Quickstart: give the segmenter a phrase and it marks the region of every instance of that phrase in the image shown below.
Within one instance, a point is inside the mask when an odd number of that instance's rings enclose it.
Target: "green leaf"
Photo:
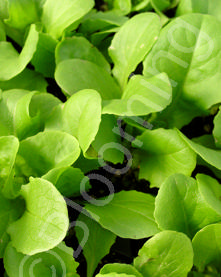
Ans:
[[[92,8],[94,4],[94,0],[66,0],[65,2],[61,0],[59,0],[55,2],[52,0],[47,0],[44,5],[43,7],[42,22],[45,28],[46,32],[50,34],[52,37],[57,38],[61,37],[62,34],[65,29],[71,25],[76,22],[89,12]]]
[[[202,174],[197,174],[196,178],[199,190],[204,200],[208,205],[211,209],[215,211],[219,217],[217,220],[217,221],[221,221],[221,187],[218,181],[215,179],[209,176]]]
[[[83,249],[83,253],[86,259],[87,263],[87,277],[92,277],[95,270],[98,264],[102,258],[108,254],[111,247],[115,241],[116,237],[113,233],[101,227],[97,222],[90,218],[90,216],[85,216],[82,212],[77,220],[75,229],[77,238],[79,243]]]
[[[113,272],[113,273],[122,274],[124,273],[130,276],[141,277],[143,277],[143,275],[136,270],[132,265],[119,263],[114,263],[112,264],[108,264],[104,265],[100,271],[100,273],[102,276],[106,276],[106,274]]]
[[[26,209],[21,218],[10,225],[7,231],[11,238],[12,246],[16,248],[17,251],[27,255],[31,255],[52,249],[62,241],[66,235],[69,226],[68,213],[65,201],[55,187],[48,181],[38,178],[34,178],[30,177],[30,183],[22,186],[21,195],[25,200],[26,204]]]
[[[54,273],[57,276],[64,276],[75,277],[79,276],[76,271],[78,264],[73,257],[73,249],[65,245],[65,243],[61,243],[57,246],[51,250],[30,256],[17,252],[15,248],[10,243],[6,249],[4,257],[4,264],[6,271],[10,277],[23,277],[38,276],[51,277]]]
[[[4,137],[0,137],[0,185],[1,191],[10,181],[14,164],[15,160],[18,150],[19,146],[19,142],[17,138],[13,136],[6,136]]]
[[[191,238],[194,236],[196,232],[208,224],[214,223],[221,220],[221,203],[218,203],[221,192],[215,197],[213,190],[220,190],[220,185],[215,180],[208,176],[204,175],[197,175],[197,182],[192,178],[180,174],[176,174],[168,178],[161,186],[155,201],[155,210],[154,214],[156,221],[161,229],[166,230],[172,230],[182,232],[186,234]]]
[[[159,18],[156,14],[150,13],[142,13],[133,17],[123,25],[114,37],[111,44],[109,48],[109,54],[113,61],[114,65],[113,73],[118,81],[122,88],[124,88],[127,82],[127,79],[132,71],[134,71],[139,63],[143,60],[146,55],[150,50],[158,37],[160,29],[160,23]]]
[[[100,273],[95,276],[96,277],[136,277],[136,275],[130,275],[132,274],[129,275],[125,273],[112,273],[114,272],[106,274],[105,275],[101,274]]]
[[[18,196],[18,193],[20,189],[19,185],[17,186],[13,179],[14,175],[14,165],[16,157],[19,147],[19,142],[17,138],[13,136],[6,136],[4,137],[0,137],[0,187],[4,196],[8,198],[14,198]]]
[[[102,115],[102,117],[98,132],[96,136],[94,141],[92,142],[92,146],[97,153],[98,156],[103,160],[111,162],[115,164],[119,163],[123,163],[124,159],[124,154],[125,150],[122,145],[121,140],[121,136],[113,131],[117,126],[117,119],[112,115]]]
[[[221,2],[218,0],[208,1],[210,0],[181,0],[176,12],[177,17],[178,16],[188,13],[196,13],[207,14],[215,16],[217,19],[221,21],[221,13],[220,15],[221,9]]]
[[[83,90],[71,96],[65,104],[59,106],[54,111],[51,117],[48,121],[46,126],[47,130],[52,129],[59,129],[71,134],[77,138],[82,149],[84,153],[87,151],[92,141],[94,140],[99,128],[99,126],[101,119],[101,97],[96,91],[92,90]]]
[[[112,11],[102,12],[100,11],[96,13],[92,12],[85,16],[79,28],[79,32],[86,34],[90,34],[103,30],[113,29],[111,28],[122,26],[128,19],[127,17],[118,15],[116,12]]]
[[[38,40],[38,33],[35,28],[36,28],[35,25],[31,25],[28,35],[23,48],[20,54],[15,50],[11,43],[7,42],[0,42],[0,61],[1,65],[0,72],[0,81],[5,81],[10,79],[14,77],[23,71],[32,58],[37,46]]]
[[[132,143],[136,147],[136,142],[138,141],[142,143],[142,147],[138,150],[138,154],[140,159],[140,167],[139,178],[142,179],[143,178],[150,181],[152,187],[160,187],[166,178],[173,174],[178,173],[182,173],[190,176],[196,165],[196,154],[190,148],[179,136],[175,130],[168,130],[160,128],[153,131],[147,130]]]
[[[98,223],[103,227],[109,230],[115,234],[119,236],[124,238],[139,239],[148,237],[156,234],[159,230],[153,216],[154,208],[154,197],[150,195],[143,193],[135,191],[123,191],[114,194],[113,200],[106,199],[102,200],[99,206],[90,204],[86,204],[85,208]]]
[[[138,11],[143,10],[148,11],[152,10],[152,7],[150,3],[152,1],[148,0],[132,0],[132,4],[133,6],[132,11]]]
[[[134,261],[134,266],[146,277],[160,277],[164,276],[177,277],[186,277],[188,272],[190,271],[193,265],[193,251],[190,239],[184,234],[173,231],[164,231],[157,234],[152,238],[146,242],[139,252],[137,257]]]
[[[221,150],[217,150],[211,149],[199,144],[194,142],[190,140],[180,132],[177,130],[180,136],[193,150],[197,154],[204,160],[209,164],[220,170],[221,170]]]
[[[80,185],[83,179],[89,180],[82,172],[79,168],[67,167],[63,167],[59,168],[56,168],[49,171],[46,175],[42,176],[42,178],[47,180],[54,184],[54,185],[63,196],[69,197],[73,197],[80,196],[81,194]],[[89,182],[87,182],[86,183],[86,189],[87,191],[90,187],[90,186]]]
[[[40,6],[38,2],[40,2],[41,1],[31,0],[7,0],[8,4],[7,6],[8,10],[9,18],[5,20],[5,23],[11,27],[18,29],[20,29],[23,31],[26,27],[32,23],[38,22],[40,18]]]
[[[54,78],[55,66],[55,50],[57,43],[58,42],[49,35],[50,34],[39,33],[39,38],[36,51],[33,57],[31,62],[35,68],[36,71],[42,73],[45,77],[49,77]]]
[[[41,176],[47,173],[50,169],[57,168],[72,165],[75,161],[79,157],[80,153],[79,145],[76,139],[72,136],[66,133],[59,131],[49,131],[45,132],[41,132],[34,136],[30,137],[26,139],[21,142],[18,154],[19,156],[16,161],[17,167],[21,170],[24,175],[29,176]]]
[[[0,135],[15,135],[21,140],[29,136],[36,134],[40,129],[40,125],[39,116],[35,114],[32,118],[29,112],[29,108],[33,95],[37,92],[31,92],[23,90],[19,90],[15,90],[5,91],[2,95],[0,102]]]
[[[71,59],[69,60],[65,60],[59,63],[56,68],[55,77],[56,81],[61,88],[69,95],[71,95],[81,90],[86,89],[93,89],[97,91],[101,94],[102,99],[106,100],[116,98],[120,98],[121,94],[120,88],[115,81],[107,71],[101,67],[89,61],[78,59]]]
[[[56,62],[57,64],[64,60],[72,59],[76,59],[86,60],[96,64],[101,67],[105,69],[108,72],[110,72],[110,66],[109,64],[104,57],[99,51],[99,50],[92,45],[88,40],[83,37],[71,37],[73,38],[68,38],[62,41],[57,45],[56,52]]]
[[[19,74],[13,78],[7,81],[0,81],[0,87],[4,92],[4,90],[19,89],[28,90],[32,91],[35,90],[41,92],[46,92],[46,89],[48,85],[46,81],[41,74],[38,73],[27,68]]]
[[[0,258],[3,258],[5,249],[10,239],[10,238],[6,231],[8,227],[11,223],[19,218],[23,213],[25,208],[25,204],[23,200],[23,199],[18,198],[13,200],[6,199],[0,191],[0,215],[1,219],[0,224]]]
[[[51,114],[58,105],[62,103],[61,102],[58,98],[51,94],[47,93],[42,93],[38,94],[34,94],[32,98],[30,103],[29,110],[30,116],[35,117],[37,114],[40,122],[41,128],[40,130],[43,130],[46,122]]]
[[[170,83],[166,74],[160,74],[148,79],[140,75],[136,75],[131,78],[125,89],[121,99],[117,99],[104,101],[102,113],[105,114],[112,114],[126,116],[136,116],[145,115],[163,110],[167,105],[169,105],[172,99],[172,91]]]
[[[198,232],[193,239],[192,244],[193,242],[194,258],[194,264],[198,267],[200,271],[204,270],[205,266],[209,265],[214,266],[220,271],[221,269],[221,224],[212,224],[205,227]]]
[[[221,108],[218,113],[214,119],[214,124],[213,135],[215,139],[216,146],[221,149]]]
[[[113,2],[113,6],[114,10],[120,14],[125,15],[129,13],[130,13],[131,9],[131,0],[114,0]]]
[[[221,72],[219,71],[220,61],[220,57],[221,31],[218,31],[215,35],[214,30],[221,30],[221,24],[218,20],[211,16],[198,14],[189,14],[178,18],[169,23],[162,31],[157,42],[147,57],[144,62],[144,76],[149,77],[164,72],[168,74],[173,88],[173,100],[170,106],[159,116],[159,120],[165,120],[169,127],[175,126],[180,128],[191,121],[194,117],[209,114],[208,109],[215,104],[221,102],[221,96],[219,92],[219,87],[221,84],[219,76]],[[208,97],[208,90],[210,93]]]

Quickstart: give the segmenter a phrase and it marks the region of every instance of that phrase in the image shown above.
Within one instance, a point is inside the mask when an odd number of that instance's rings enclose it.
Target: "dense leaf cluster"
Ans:
[[[183,277],[220,276],[221,270],[221,171],[221,112],[219,108],[221,101],[221,2],[216,0],[108,0],[95,2],[90,0],[0,0],[0,218],[0,257],[3,261],[5,270],[4,274],[9,277],[50,276],[79,276],[77,257],[81,250],[66,246],[64,239],[74,233],[83,249],[87,264],[87,277]],[[117,237],[136,240],[147,239],[132,264],[116,263],[105,264],[97,274],[96,269],[103,257],[108,254]],[[127,190],[115,192],[115,185],[106,176],[95,174],[94,169],[102,168],[114,176],[124,176],[130,171],[139,171],[136,181],[129,181]],[[213,125],[200,136],[192,138],[185,136],[184,128],[198,117],[204,118],[209,116],[213,119]],[[91,184],[94,179],[105,184],[109,191],[108,195],[95,199],[91,193]],[[141,179],[147,180],[150,188],[158,188],[157,195],[138,191],[135,183]],[[79,213],[77,220],[71,222],[67,207]],[[199,165],[206,171],[199,173]]]

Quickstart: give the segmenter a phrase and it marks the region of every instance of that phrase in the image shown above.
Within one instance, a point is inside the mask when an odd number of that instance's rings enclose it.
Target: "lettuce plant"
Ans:
[[[55,0],[0,0],[0,218],[0,255],[2,267],[2,276],[9,277],[51,276],[88,277],[203,277],[220,276],[221,272],[221,95],[221,8],[220,1],[202,0]],[[140,247],[128,255],[129,260],[125,260],[113,250],[120,247],[120,240]],[[121,246],[121,254],[127,251]]]

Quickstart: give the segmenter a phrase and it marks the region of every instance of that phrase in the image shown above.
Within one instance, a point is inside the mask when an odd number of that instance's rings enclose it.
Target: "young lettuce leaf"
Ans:
[[[104,228],[109,230],[115,234],[123,238],[139,239],[148,237],[153,235],[159,232],[159,230],[153,216],[154,208],[154,197],[148,194],[143,193],[135,191],[122,191],[115,194],[112,200],[108,202],[103,206],[96,206],[92,204],[86,204],[85,208],[98,223]],[[106,202],[107,200],[103,199],[102,201]]]
[[[85,15],[91,10],[94,4],[94,0],[58,0],[55,2],[52,0],[46,0],[46,1],[43,7],[42,17],[41,20],[46,32],[56,39],[60,37],[66,28],[75,23]]]
[[[124,273],[130,276],[139,277],[143,277],[143,275],[137,271],[135,267],[131,265],[127,264],[119,263],[115,263],[113,264],[108,264],[104,265],[102,269],[101,269],[99,274],[102,276],[106,276],[106,274],[113,273],[122,274]]]
[[[14,89],[19,89],[33,91],[46,92],[46,89],[48,85],[46,81],[41,74],[38,73],[27,68],[26,69],[22,71],[22,72],[11,79],[6,81],[0,81],[0,89],[2,89],[4,91]]]
[[[219,150],[208,148],[189,139],[179,131],[177,130],[178,133],[183,140],[191,147],[194,152],[198,155],[206,162],[212,166],[220,170],[221,170],[221,150]]]
[[[76,93],[70,97],[66,103],[58,106],[54,111],[51,116],[48,120],[46,126],[46,130],[57,129],[64,131],[74,136],[78,139],[80,146],[85,154],[94,139],[98,131],[101,118],[101,98],[98,92],[93,90],[85,89]]]
[[[55,66],[55,50],[57,43],[57,41],[52,37],[48,34],[43,33],[39,32],[39,38],[36,50],[31,61],[32,64],[35,68],[36,72],[42,73],[45,77],[47,77],[54,78]]]
[[[33,255],[32,256],[26,255],[16,251],[16,250],[11,243],[7,246],[4,257],[4,264],[7,274],[11,277],[30,277],[30,273],[33,276],[38,276],[51,277],[54,273],[58,276],[66,276],[75,277],[79,276],[76,272],[76,268],[78,267],[78,263],[74,260],[73,255],[73,249],[67,246],[62,242],[52,249],[48,251]]]
[[[189,236],[191,238],[202,228],[209,224],[217,222],[221,220],[221,204],[219,200],[221,193],[219,182],[216,183],[215,179],[205,175],[197,175],[197,182],[192,178],[179,174],[175,174],[167,179],[161,186],[155,201],[155,209],[154,214],[156,221],[161,229],[166,230],[172,230],[182,232]],[[218,196],[212,191],[219,191]]]
[[[217,270],[221,271],[221,224],[219,223],[217,224],[212,224],[205,227],[198,232],[193,239],[192,244],[193,242],[194,258],[194,263],[200,271],[203,271],[204,269],[207,265],[214,266]]]
[[[152,238],[146,242],[139,252],[137,257],[134,261],[134,265],[138,271],[139,271],[146,277],[160,277],[164,276],[177,277],[186,277],[188,272],[190,271],[193,265],[193,251],[190,239],[184,234],[173,231],[164,231],[157,234]]]
[[[212,16],[199,14],[188,14],[171,21],[161,32],[158,40],[151,51],[147,56],[144,62],[144,76],[149,77],[164,72],[169,76],[173,89],[173,100],[170,106],[161,113],[158,120],[165,120],[169,127],[175,127],[179,128],[190,122],[194,117],[202,115],[209,114],[208,109],[215,104],[221,102],[221,96],[219,92],[219,87],[221,83],[220,59],[221,31],[214,32],[214,30],[221,30],[221,24],[217,19]]]
[[[10,79],[14,77],[23,71],[31,60],[36,50],[37,45],[39,36],[38,32],[36,31],[36,27],[35,25],[31,25],[30,29],[23,48],[20,54],[16,51],[10,42],[0,42],[0,61],[1,65],[0,70],[0,81],[5,81]]]
[[[160,128],[155,130],[146,130],[142,135],[137,137],[137,141],[138,140],[142,142],[142,146],[137,152],[140,162],[140,167],[139,178],[142,179],[143,178],[150,181],[152,187],[160,187],[164,180],[171,175],[177,173],[182,173],[190,176],[196,165],[196,155],[192,149],[181,139],[175,130],[168,130]],[[132,143],[136,148],[136,140]]]
[[[122,88],[125,88],[126,83],[130,73],[136,69],[137,65],[141,62],[157,40],[160,29],[161,28],[159,18],[156,14],[152,13],[142,13],[135,16],[125,23],[115,35],[109,48],[109,54],[114,64],[113,73]]]
[[[56,48],[56,62],[57,64],[64,60],[74,59],[78,59],[85,60],[92,62],[103,68],[108,72],[110,72],[110,66],[106,59],[104,57],[99,51],[99,50],[92,45],[86,38],[82,37],[74,37],[70,38],[67,38],[59,43]]]
[[[117,128],[117,119],[112,115],[102,115],[101,120],[100,126],[94,141],[92,142],[92,146],[93,148],[96,152],[96,158],[114,163],[115,164],[119,163],[123,163],[124,159],[124,155],[126,151],[121,142],[121,138],[120,134],[114,132],[115,128]],[[102,165],[100,161],[100,166]]]
[[[75,229],[79,244],[83,247],[83,253],[86,259],[87,263],[87,277],[92,277],[95,270],[97,266],[101,259],[109,253],[111,247],[115,241],[116,235],[109,231],[105,229],[98,223],[93,219],[89,215],[87,216],[81,213],[77,220]],[[85,226],[87,227],[85,230]]]
[[[217,19],[221,21],[221,2],[218,0],[212,0],[214,1],[206,0],[181,0],[178,7],[176,11],[176,16],[179,16],[188,13],[196,13],[207,14],[215,16]]]
[[[102,114],[112,114],[124,116],[137,116],[146,115],[154,112],[158,112],[164,109],[168,105],[169,105],[172,99],[172,89],[168,78],[166,74],[163,73],[158,75],[151,78],[146,78],[140,75],[136,75],[131,78],[124,91],[121,99],[107,100],[103,102],[103,107]]]
[[[39,177],[47,173],[50,169],[57,168],[72,165],[76,161],[80,154],[80,150],[78,141],[72,136],[64,132],[58,131],[47,131],[45,132],[41,132],[36,135],[23,140],[20,144],[18,155],[16,162],[17,170],[24,174],[26,176],[30,176]]]
[[[7,11],[9,16],[4,21],[7,25],[13,28],[20,29],[23,31],[31,24],[39,21],[40,19],[40,11],[41,13],[40,6],[40,2],[42,1],[30,0],[6,0],[7,4]]]
[[[24,200],[19,197],[19,198],[11,200],[7,199],[3,196],[2,192],[0,192],[0,214],[1,218],[0,227],[0,258],[3,258],[5,249],[10,240],[10,238],[8,234],[7,233],[7,229],[10,224],[15,221],[19,219],[22,214],[23,214],[25,209],[25,205]]]
[[[69,225],[68,213],[66,204],[64,199],[53,185],[53,184],[45,180],[38,178],[34,178],[30,177],[30,183],[22,186],[20,194],[25,199],[26,205],[25,211],[21,218],[10,224],[7,230],[12,242],[12,246],[16,248],[17,251],[27,255],[31,255],[52,249],[62,241],[66,235]]]
[[[10,198],[16,193],[13,189],[12,183],[13,181],[13,169],[15,161],[19,146],[19,142],[17,138],[13,136],[6,136],[4,137],[0,137],[0,189],[6,197]],[[10,192],[11,188],[13,190]]]
[[[68,167],[55,168],[46,173],[42,178],[49,181],[54,184],[54,185],[63,196],[70,197],[79,196],[81,195],[80,186],[82,180],[86,178],[88,182],[86,182],[85,188],[87,191],[90,187],[89,183],[89,178],[87,178],[79,168],[74,168],[70,166]]]
[[[61,88],[69,95],[72,95],[77,92],[84,89],[93,89],[99,92],[103,100],[107,100],[116,98],[120,98],[121,94],[121,90],[115,81],[109,73],[103,68],[99,66],[92,62],[86,60],[80,59],[71,59],[62,61],[58,64],[56,69],[55,76],[56,81]]]

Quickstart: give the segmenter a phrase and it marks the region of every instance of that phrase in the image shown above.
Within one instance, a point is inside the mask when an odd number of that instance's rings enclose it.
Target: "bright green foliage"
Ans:
[[[75,277],[80,276],[76,273],[76,269],[78,264],[73,258],[73,250],[65,245],[64,243],[60,243],[54,248],[46,252],[44,252],[30,256],[17,252],[10,242],[5,252],[4,261],[6,271],[10,276],[15,277],[19,277],[21,276],[26,277],[34,276],[38,276],[51,277],[54,272],[59,276],[66,276]]]
[[[221,272],[221,246],[220,242],[221,210],[221,115],[220,111],[221,95],[221,5],[219,0],[16,0],[0,0],[0,259],[1,275],[5,277],[81,277],[219,277]]]
[[[31,61],[36,71],[41,73],[46,77],[54,77],[55,65],[55,56],[54,54],[57,42],[56,40],[52,38],[49,34],[39,33],[39,38],[36,51]]]
[[[17,136],[20,140],[32,135],[36,134],[40,129],[40,120],[38,115],[30,116],[29,109],[30,103],[33,96],[36,92],[31,92],[23,90],[10,90],[3,93],[0,102],[0,108],[1,106],[0,115],[1,115],[0,122],[0,135],[13,135]]]
[[[202,229],[197,233],[193,239],[194,260],[194,264],[202,271],[204,270],[205,266],[210,265],[215,267],[220,273],[221,267],[220,269],[221,263],[221,230],[221,224],[211,224]]]
[[[92,204],[87,204],[85,207],[92,217],[103,227],[109,230],[115,234],[121,237],[126,238],[138,239],[148,237],[156,234],[159,230],[153,216],[154,208],[154,197],[150,195],[143,193],[135,191],[121,191],[123,192],[116,193],[114,197],[111,202],[108,198],[99,201],[99,207]],[[114,217],[111,215],[114,214]]]
[[[113,272],[117,273],[118,274],[126,273],[128,275],[138,277],[142,277],[142,274],[137,271],[132,265],[125,264],[121,264],[116,263],[112,264],[107,264],[100,270],[100,274],[106,276],[106,274]]]
[[[119,87],[115,81],[107,71],[101,67],[92,62],[86,60],[80,59],[69,59],[61,62],[57,66],[55,74],[55,78],[60,87],[69,95],[71,95],[81,90],[86,89],[93,89],[97,91],[101,94],[102,99],[106,100],[109,99],[118,98],[122,95]]]
[[[122,145],[121,143],[121,139],[120,135],[114,132],[114,128],[116,128],[117,122],[116,118],[112,115],[102,115],[100,124],[99,129],[94,141],[92,142],[92,146],[96,152],[95,155],[99,155],[100,159],[111,162],[115,164],[120,163],[122,163],[124,159],[125,150]]]
[[[22,30],[26,28],[28,25],[39,21],[40,17],[40,7],[39,3],[43,1],[29,0],[7,0],[4,2],[8,2],[7,12],[9,16],[6,16],[5,23],[11,27]]]
[[[100,94],[93,90],[83,90],[71,96],[66,103],[61,105],[56,108],[51,116],[48,121],[46,127],[49,130],[54,129],[58,129],[66,132],[77,138],[82,149],[84,153],[87,151],[91,143],[94,139],[98,131],[101,118],[101,99]]]
[[[68,229],[69,222],[67,208],[64,199],[52,184],[45,180],[38,178],[31,178],[29,184],[22,186],[20,194],[25,199],[26,207],[25,211],[21,218],[11,224],[7,230],[8,234],[10,235],[13,247],[15,247],[18,252],[22,252],[24,254],[31,255],[52,249],[54,247],[63,240]]]
[[[16,189],[14,189],[13,182],[13,168],[15,161],[16,156],[18,151],[19,145],[18,139],[12,136],[6,136],[4,137],[0,137],[0,188],[5,196],[9,198],[13,197],[17,194]]]
[[[78,141],[72,136],[64,132],[58,131],[49,131],[45,132],[41,132],[36,135],[23,140],[20,144],[19,152],[18,153],[17,166],[22,173],[27,176],[31,175],[34,176],[41,176],[46,173],[53,168],[57,168],[72,165],[76,161],[80,154],[80,151]]]
[[[68,38],[59,43],[56,49],[56,62],[57,64],[64,60],[75,59],[79,59],[89,61],[94,63],[107,70],[107,72],[110,72],[110,67],[109,63],[105,60],[104,56],[91,44],[88,40],[83,37],[71,37],[73,38]]]
[[[147,130],[140,136],[136,138],[142,142],[142,146],[138,151],[140,167],[139,178],[144,178],[151,182],[151,186],[159,187],[166,178],[175,173],[182,173],[190,176],[192,172],[195,167],[196,163],[196,155],[188,146],[179,136],[175,130],[168,130],[160,128],[152,131]],[[143,154],[145,150],[145,156]],[[136,145],[135,142],[132,144]]]
[[[177,10],[176,15],[179,16],[188,13],[195,13],[208,14],[212,15],[218,19],[219,20],[221,20],[221,14],[220,16],[221,6],[221,2],[218,0],[212,0],[214,1],[206,0],[181,0]]]
[[[208,114],[208,109],[213,105],[221,101],[221,97],[219,92],[220,82],[220,67],[221,23],[212,16],[197,14],[185,15],[174,20],[163,29],[158,40],[144,62],[144,75],[148,77],[158,74],[161,72],[166,72],[170,79],[173,87],[173,100],[170,106],[161,113],[159,120],[165,120],[170,127],[176,126],[180,128],[191,121],[193,117]],[[208,91],[210,92],[208,98]]]
[[[113,73],[118,81],[122,88],[124,88],[127,82],[127,79],[132,71],[134,71],[139,63],[143,60],[146,54],[148,53],[155,42],[157,40],[160,29],[160,22],[158,16],[154,14],[148,13],[144,13],[135,16],[124,24],[114,37],[111,44],[109,48],[109,53],[114,65]],[[137,39],[137,34],[139,34],[139,39]]]
[[[43,25],[47,33],[51,35],[55,38],[59,38],[62,34],[65,29],[74,23],[75,23],[91,10],[90,9],[94,6],[94,0],[65,0],[65,2],[62,1],[64,0],[59,0],[55,2],[52,0],[46,0],[46,1],[43,7],[42,20]]]
[[[0,229],[0,258],[3,258],[5,249],[10,239],[9,235],[7,233],[7,229],[11,223],[17,220],[23,213],[25,208],[25,204],[23,200],[24,199],[19,198],[12,200],[6,199],[0,191],[0,212],[1,216]]]
[[[154,214],[156,221],[161,229],[168,230],[173,230],[185,233],[191,238],[193,237],[198,230],[209,224],[221,221],[221,204],[219,199],[221,195],[221,189],[219,183],[214,179],[205,175],[197,175],[197,182],[192,178],[180,174],[176,174],[167,179],[162,185],[156,198],[155,206],[156,205]]]
[[[164,276],[179,277],[186,277],[188,273],[192,267],[193,263],[193,251],[192,247],[191,242],[184,234],[173,231],[164,231],[159,233],[152,238],[146,242],[139,252],[137,257],[134,261],[134,266],[146,277],[160,277]]]
[[[172,91],[170,83],[166,74],[160,74],[148,79],[140,75],[136,75],[131,78],[125,89],[121,99],[108,100],[103,102],[103,114],[112,114],[126,116],[135,116],[146,115],[154,112],[158,112],[164,109],[168,105],[169,105],[172,99]]]
[[[21,73],[17,75],[13,78],[7,81],[0,81],[0,87],[4,92],[4,90],[19,89],[30,90],[35,90],[41,92],[46,92],[47,83],[45,79],[44,79],[42,75],[34,71],[30,70],[26,68],[26,69],[21,72]]]
[[[89,182],[89,180],[82,172],[79,168],[74,168],[70,166],[68,167],[63,167],[55,168],[51,170],[46,174],[42,177],[42,178],[51,182],[58,190],[62,195],[67,197],[80,196],[80,186],[81,182],[85,177]],[[88,190],[90,187],[89,183],[87,182],[85,186],[86,189]]]
[[[0,61],[1,65],[0,70],[0,81],[5,81],[10,79],[14,77],[23,71],[32,58],[37,46],[38,40],[38,36],[39,36],[37,31],[35,25],[31,25],[30,30],[28,35],[21,53],[19,54],[14,48],[11,43],[7,42],[0,42]]]
[[[109,231],[105,229],[98,223],[89,216],[86,216],[82,213],[78,218],[76,226],[76,233],[78,240],[79,244],[82,246],[84,255],[86,259],[87,263],[87,277],[92,277],[95,270],[99,262],[104,256],[108,254],[110,249],[116,238],[116,235]]]
[[[221,150],[217,150],[209,148],[206,147],[200,144],[194,142],[185,137],[180,131],[179,134],[188,145],[205,161],[209,164],[218,169],[221,170]]]

